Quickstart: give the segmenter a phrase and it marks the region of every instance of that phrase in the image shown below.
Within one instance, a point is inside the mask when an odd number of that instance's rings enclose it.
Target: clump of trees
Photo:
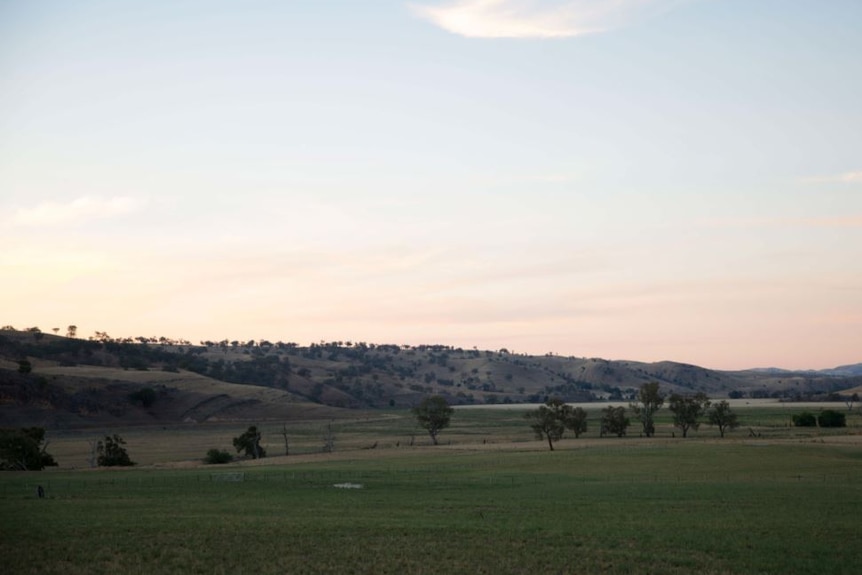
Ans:
[[[438,445],[437,437],[440,431],[449,426],[452,414],[454,410],[442,396],[436,395],[424,398],[419,405],[413,408],[412,412],[416,418],[418,425],[427,431],[434,445]]]
[[[631,402],[630,407],[635,418],[642,424],[643,434],[647,437],[652,437],[655,432],[655,415],[663,405],[665,397],[659,391],[660,384],[657,382],[650,382],[642,385],[639,390],[636,404]]]
[[[575,409],[558,398],[553,398],[546,401],[545,405],[539,406],[536,410],[526,413],[525,417],[530,423],[530,427],[535,433],[537,439],[547,439],[550,451],[554,450],[554,442],[560,440],[567,429],[571,430],[577,439],[583,433],[587,431],[587,414],[585,410],[579,407]]]
[[[672,394],[669,399],[669,408],[673,415],[673,424],[682,431],[683,438],[687,438],[687,434],[690,429],[698,430],[700,424],[700,420],[704,415],[711,402],[703,392],[691,395]]]
[[[105,436],[104,440],[100,440],[96,445],[97,461],[97,465],[106,467],[117,466],[132,466],[136,464],[131,460],[124,446],[126,443],[124,439],[117,434],[111,436]]]
[[[256,459],[266,457],[266,451],[260,444],[262,434],[255,425],[251,425],[244,433],[233,439],[233,445],[238,453],[243,452],[245,457],[249,457]]]
[[[34,470],[42,470],[46,467],[58,465],[53,457],[46,451],[48,443],[45,439],[45,429],[40,427],[31,427],[16,429],[6,429],[0,430],[0,470],[17,470],[21,471]]]

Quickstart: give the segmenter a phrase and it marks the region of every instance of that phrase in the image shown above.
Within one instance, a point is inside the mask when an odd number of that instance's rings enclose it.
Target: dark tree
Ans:
[[[9,429],[0,430],[0,469],[15,470],[41,470],[49,466],[56,466],[57,464],[54,459],[46,450],[48,444],[45,440],[45,429],[40,427]]]
[[[243,434],[233,439],[233,444],[238,452],[244,452],[244,456],[256,459],[266,457],[266,453],[264,448],[260,444],[262,436],[256,426],[250,426]]]
[[[134,403],[138,403],[145,408],[151,407],[155,402],[158,396],[157,392],[153,388],[147,387],[129,394],[129,399]]]
[[[553,398],[546,401],[545,405],[539,406],[536,410],[525,413],[525,418],[528,419],[537,439],[547,439],[550,450],[554,450],[553,443],[561,439],[566,429],[570,429],[575,434],[576,438],[587,429],[587,413],[581,408],[573,408],[558,398]]]
[[[127,452],[123,446],[126,443],[119,435],[115,434],[112,436],[105,436],[104,441],[99,441],[96,446],[97,456],[97,464],[100,466],[132,466],[136,464],[131,461]]]
[[[689,429],[697,430],[700,424],[700,420],[711,403],[705,394],[701,392],[694,395],[689,395],[671,394],[669,401],[669,408],[673,414],[673,424],[682,430],[683,438],[687,437],[687,433]]]
[[[614,434],[620,437],[624,436],[630,423],[629,419],[626,415],[626,411],[624,407],[620,406],[618,407],[608,407],[602,410],[601,428],[600,435],[603,436],[606,434]]]
[[[739,425],[736,413],[732,411],[727,401],[722,400],[711,407],[707,413],[708,423],[718,427],[722,438],[724,437],[725,431],[735,429]]]
[[[859,394],[854,392],[851,396],[845,396],[844,399],[845,404],[847,405],[848,411],[852,411],[854,403],[859,401]]]
[[[449,426],[453,409],[447,402],[446,399],[440,396],[431,396],[423,399],[420,404],[412,409],[419,425],[428,432],[434,445],[438,445],[437,436],[441,430]]]
[[[563,409],[567,407],[560,399],[554,398],[548,400],[545,405],[539,406],[536,410],[526,413],[525,417],[529,422],[531,428],[534,432],[538,440],[547,439],[550,451],[554,450],[554,442],[562,438],[565,428],[562,413]]]
[[[573,432],[576,438],[579,438],[580,434],[587,432],[587,412],[581,407],[571,408],[565,415],[564,420],[565,427]]]
[[[77,326],[75,325],[69,325],[67,329],[67,337],[72,338],[76,337],[77,331]]]
[[[32,369],[32,364],[28,359],[23,359],[18,361],[18,372],[22,374],[27,374],[31,373]]]
[[[823,410],[817,419],[818,425],[823,428],[830,427],[846,427],[846,421],[845,414],[834,410]]]
[[[638,395],[638,403],[632,403],[630,407],[636,419],[640,421],[642,425],[644,434],[648,437],[653,436],[655,432],[654,417],[656,412],[660,409],[664,402],[664,396],[659,393],[659,382],[644,383],[640,388]]]
[[[817,421],[816,416],[809,412],[804,412],[792,415],[791,419],[794,426],[799,427],[814,427],[817,425]]]

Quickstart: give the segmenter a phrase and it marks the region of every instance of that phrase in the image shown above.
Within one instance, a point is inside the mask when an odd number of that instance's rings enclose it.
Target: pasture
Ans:
[[[518,411],[460,410],[436,448],[425,445],[405,414],[392,413],[336,423],[336,452],[319,454],[319,422],[293,425],[297,455],[208,467],[181,460],[166,468],[150,465],[121,470],[59,469],[41,473],[0,473],[0,557],[8,573],[256,573],[650,573],[655,574],[856,573],[862,560],[859,519],[862,508],[862,444],[855,426],[838,434],[788,428],[778,419],[759,428],[759,439],[739,430],[723,441],[707,426],[688,440],[673,439],[664,423],[657,438],[588,438],[563,440],[554,453],[530,436]],[[230,434],[229,428],[199,427],[127,434],[129,454],[164,455],[153,446],[173,436],[176,444],[209,445]],[[61,450],[82,441],[71,433],[50,448],[62,463]],[[277,453],[279,437],[268,437],[270,453]],[[361,484],[361,489],[336,489],[340,483]],[[44,486],[47,498],[37,499],[35,485]],[[263,426],[267,435],[277,430],[275,424]],[[413,447],[402,443],[415,432]],[[769,423],[769,413],[752,414]]]

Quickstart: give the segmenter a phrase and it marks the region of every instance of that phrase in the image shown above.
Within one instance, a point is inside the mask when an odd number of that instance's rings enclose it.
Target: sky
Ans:
[[[44,330],[76,324],[81,338],[100,330],[116,337],[155,336],[200,340],[363,341],[371,343],[438,344],[526,353],[646,361],[673,360],[722,370],[765,366],[813,370],[862,361],[862,2],[855,0],[353,0],[0,0],[0,324]]]

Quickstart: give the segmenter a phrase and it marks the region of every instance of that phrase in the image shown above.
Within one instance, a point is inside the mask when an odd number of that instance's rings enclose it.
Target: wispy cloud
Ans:
[[[454,34],[477,38],[561,38],[601,32],[616,28],[625,24],[648,9],[661,9],[676,4],[678,0],[537,0],[456,0],[440,5],[410,5],[415,14]]]
[[[12,224],[20,226],[41,226],[71,223],[80,223],[97,219],[104,219],[126,214],[134,211],[140,208],[144,202],[140,200],[128,197],[101,198],[85,196],[66,202],[46,201],[29,208],[19,208],[11,217]]]
[[[846,216],[809,217],[789,218],[791,217],[720,219],[705,220],[704,225],[715,227],[746,228],[851,228],[862,227],[862,215],[848,215]]]
[[[862,171],[854,171],[835,175],[804,178],[803,181],[807,183],[835,183],[858,184],[862,184]]]

